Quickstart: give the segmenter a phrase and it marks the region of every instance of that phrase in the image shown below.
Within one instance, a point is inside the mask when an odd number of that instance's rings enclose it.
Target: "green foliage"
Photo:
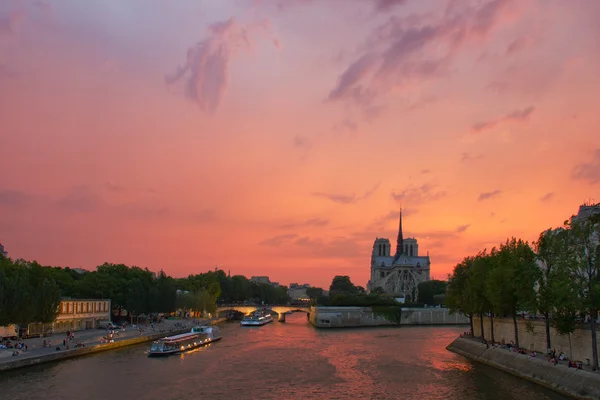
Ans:
[[[438,295],[444,295],[446,292],[448,283],[446,281],[436,280],[431,280],[419,283],[418,288],[418,302],[423,303],[429,305],[437,305],[442,303],[435,303],[434,297]]]
[[[551,285],[550,289],[554,297],[553,304],[556,306],[553,308],[551,325],[553,326],[559,335],[567,335],[573,333],[578,323],[580,313],[583,308],[582,299],[579,292],[579,288],[577,284],[574,280],[570,279],[570,275],[568,269],[564,268],[559,268],[551,271]]]
[[[472,303],[473,311],[481,315],[494,309],[490,296],[489,290],[487,286],[493,271],[498,263],[498,252],[494,247],[489,254],[486,250],[477,254],[472,260],[470,267],[469,285],[466,287],[467,295]]]
[[[311,299],[315,299],[319,297],[323,296],[324,290],[321,288],[313,287],[309,287],[311,288],[306,289],[306,293],[309,298]]]
[[[585,288],[582,292],[582,300],[586,308],[591,311],[597,311],[600,306],[600,241],[598,237],[600,233],[600,215],[596,215],[585,219],[572,219],[566,222],[567,236],[568,245],[572,255],[569,260],[572,273],[572,278],[577,280],[579,287]]]
[[[195,311],[200,313],[213,312],[216,310],[216,304],[214,300],[214,294],[211,294],[209,290],[205,288],[200,288],[190,292],[183,292],[177,296],[177,300],[176,303],[178,308]]]
[[[452,314],[459,312],[470,317],[476,312],[475,309],[474,302],[471,298],[471,291],[468,290],[470,282],[470,271],[473,261],[473,257],[465,257],[460,263],[456,265],[452,273],[449,278],[446,295],[446,306]]]
[[[531,320],[527,320],[525,324],[525,328],[527,333],[533,334],[535,330],[535,327]]]
[[[0,257],[0,326],[14,323],[25,324],[36,322],[51,323],[57,317],[61,297],[85,298],[90,299],[110,298],[114,309],[124,309],[134,315],[145,314],[152,312],[171,313],[179,307],[196,311],[215,312],[217,301],[249,301],[268,304],[287,304],[289,299],[286,287],[252,282],[242,276],[227,277],[223,271],[213,271],[177,279],[168,276],[161,270],[156,278],[151,271],[134,266],[130,267],[123,264],[103,263],[94,271],[81,273],[68,268],[44,267],[35,262],[29,262]],[[185,299],[177,299],[177,289],[190,292]]]
[[[28,263],[22,260],[13,261],[8,258],[3,258],[0,262],[0,325],[17,324],[25,324],[33,322],[49,323],[54,320],[58,312],[58,305],[60,301],[60,291],[47,269],[42,267],[36,262]]]
[[[364,292],[364,288],[362,291],[352,283],[349,276],[335,276],[332,281],[329,292],[329,296],[333,297],[339,294],[357,294],[360,292]]]
[[[379,287],[376,287],[369,293],[374,294],[384,294],[385,292],[385,290],[381,287],[377,286]]]
[[[501,245],[496,255],[497,267],[490,272],[486,284],[486,292],[493,307],[497,313],[515,316],[520,311],[534,311],[536,302],[535,285],[541,273],[536,263],[536,255],[527,243],[520,239],[512,238]]]
[[[402,306],[398,305],[390,305],[386,306],[373,306],[372,309],[374,316],[378,317],[382,317],[389,321],[394,323],[400,325],[402,320]]]

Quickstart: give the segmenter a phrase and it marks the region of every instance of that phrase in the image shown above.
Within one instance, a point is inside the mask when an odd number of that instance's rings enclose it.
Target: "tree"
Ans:
[[[465,315],[469,318],[471,336],[474,336],[473,320],[474,312],[474,307],[473,302],[467,289],[469,282],[469,272],[474,258],[469,257],[465,257],[462,261],[455,266],[453,272],[449,277],[446,295],[446,305],[449,309],[451,314],[459,312]]]
[[[418,302],[429,305],[435,305],[434,296],[438,295],[442,295],[446,293],[447,285],[447,281],[435,280],[429,280],[418,284]]]
[[[472,259],[472,263],[469,272],[469,279],[467,287],[467,295],[472,303],[473,311],[479,314],[480,321],[481,335],[482,339],[485,339],[484,328],[484,317],[485,313],[490,313],[490,337],[492,342],[495,342],[493,327],[493,306],[489,298],[487,290],[487,281],[490,274],[494,267],[494,263],[497,252],[495,248],[488,254],[486,250],[480,252]]]
[[[156,285],[157,291],[156,289],[157,299],[154,303],[158,306],[153,311],[169,313],[175,311],[176,307],[176,289],[175,284],[173,278],[169,277],[161,270],[158,275]]]
[[[349,276],[335,276],[332,281],[329,292],[330,297],[334,297],[335,295],[342,294],[357,294],[359,291],[357,287],[352,283]]]
[[[380,286],[376,287],[372,290],[369,292],[372,294],[385,294],[385,290],[381,287]]]
[[[527,242],[513,237],[501,245],[497,253],[497,266],[490,272],[486,284],[486,292],[494,310],[512,317],[514,326],[515,344],[519,348],[517,316],[520,311],[534,310],[536,295],[534,288],[539,276],[540,271],[536,263],[536,256]]]
[[[9,294],[11,289],[10,288],[12,284],[11,280],[9,278],[5,269],[8,264],[7,259],[0,254],[0,326],[4,326],[8,325],[12,322],[10,313],[11,307],[11,303]]]
[[[38,285],[35,294],[35,316],[34,318],[35,322],[39,322],[45,324],[53,323],[59,313],[60,297],[60,290],[57,284],[53,280],[46,278]]]
[[[593,370],[599,370],[598,360],[597,331],[596,319],[598,318],[598,311],[600,305],[600,215],[594,215],[587,218],[579,218],[573,217],[564,223],[567,230],[567,237],[569,249],[573,255],[571,263],[572,275],[571,277],[579,283],[579,287],[583,288],[582,293],[582,300],[585,307],[591,317],[591,325]]]
[[[578,320],[578,315],[582,307],[578,284],[573,281],[567,268],[554,268],[549,275],[550,288],[549,289],[554,297],[555,308],[553,309],[551,324],[559,335],[568,335],[570,348],[569,357],[572,361],[572,354],[571,335],[575,330]]]
[[[433,303],[436,307],[437,305],[444,306],[445,304],[445,294],[438,294],[433,296]]]
[[[311,287],[306,289],[306,295],[311,299],[315,299],[323,295],[323,291],[324,292],[322,288],[315,287]]]
[[[541,272],[538,282],[538,289],[536,302],[538,311],[545,317],[545,328],[547,348],[552,349],[550,332],[551,315],[557,304],[560,305],[556,295],[553,290],[556,286],[551,279],[558,275],[553,273],[555,269],[561,261],[566,262],[565,258],[569,253],[566,240],[566,233],[564,229],[561,228],[557,229],[548,229],[540,233],[538,240],[534,244],[537,257],[542,266]]]

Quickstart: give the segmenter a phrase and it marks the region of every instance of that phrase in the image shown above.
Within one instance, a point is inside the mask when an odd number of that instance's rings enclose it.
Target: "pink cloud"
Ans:
[[[472,41],[485,41],[489,35],[504,19],[504,13],[512,0],[491,0],[482,5],[465,7],[465,3],[450,2],[444,14],[436,18],[428,14],[424,15],[412,14],[405,17],[392,16],[383,24],[377,27],[366,41],[364,53],[359,55],[341,74],[337,83],[329,94],[328,100],[345,100],[362,108],[373,107],[378,98],[397,88],[410,88],[424,81],[441,75],[447,72],[452,63],[466,44]]]
[[[596,184],[600,183],[600,148],[594,151],[592,159],[590,161],[581,163],[577,165],[573,168],[572,174],[573,178],[586,181],[592,184]]]
[[[233,16],[227,20],[215,23],[209,26],[207,38],[187,50],[186,62],[183,66],[179,66],[174,74],[164,76],[168,85],[176,83],[189,71],[189,76],[186,83],[186,95],[203,109],[212,114],[216,112],[227,90],[229,82],[229,66],[232,59],[240,49],[251,49],[251,36],[259,31],[268,31],[269,27],[268,21],[257,24],[244,26],[239,24]],[[274,38],[272,43],[279,49],[280,44],[278,39]]]
[[[10,35],[15,33],[17,28],[19,24],[24,18],[24,13],[17,11],[12,11],[4,15],[0,14],[0,37]]]
[[[473,124],[472,129],[472,133],[479,133],[483,131],[492,129],[498,125],[502,123],[509,122],[528,122],[530,115],[534,112],[535,108],[534,106],[530,106],[523,109],[515,110],[503,116],[498,118],[480,122]]]

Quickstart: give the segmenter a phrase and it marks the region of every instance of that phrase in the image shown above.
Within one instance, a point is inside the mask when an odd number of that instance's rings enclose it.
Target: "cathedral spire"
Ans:
[[[403,240],[402,218],[402,207],[400,207],[399,222],[399,228],[397,240],[396,255],[395,254],[396,259],[402,254],[404,249]]]

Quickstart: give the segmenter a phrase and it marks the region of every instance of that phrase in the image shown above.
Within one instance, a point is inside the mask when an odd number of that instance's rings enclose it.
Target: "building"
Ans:
[[[371,277],[366,288],[371,291],[379,287],[386,293],[392,294],[403,302],[415,302],[418,297],[418,283],[430,280],[430,261],[429,254],[420,257],[418,249],[418,243],[416,238],[404,238],[402,224],[402,210],[400,210],[399,221],[399,228],[395,253],[391,256],[391,245],[388,238],[376,238],[373,247],[371,261]]]
[[[251,282],[262,284],[268,284],[274,287],[278,287],[280,283],[276,282],[271,282],[268,276],[252,276],[250,279]]]
[[[60,303],[59,313],[53,325],[53,331],[56,333],[61,332],[81,330],[98,328],[100,321],[111,321],[111,300],[105,299],[62,299]]]
[[[252,276],[250,279],[251,282],[260,283],[271,284],[270,280],[268,276]]]
[[[590,216],[600,214],[600,203],[597,203],[587,202],[579,206],[578,214],[575,217],[576,220],[580,219],[584,219],[590,217]]]
[[[60,301],[59,308],[59,312],[54,322],[50,324],[36,323],[32,323],[20,326],[21,335],[33,336],[42,335],[50,333],[60,333],[70,331],[75,331],[98,328],[100,321],[111,321],[111,300],[105,299],[75,299],[65,298]]]
[[[311,285],[307,284],[300,285],[296,283],[291,283],[288,289],[288,295],[292,301],[308,301],[310,300],[306,292],[306,290],[311,287],[309,286]]]

